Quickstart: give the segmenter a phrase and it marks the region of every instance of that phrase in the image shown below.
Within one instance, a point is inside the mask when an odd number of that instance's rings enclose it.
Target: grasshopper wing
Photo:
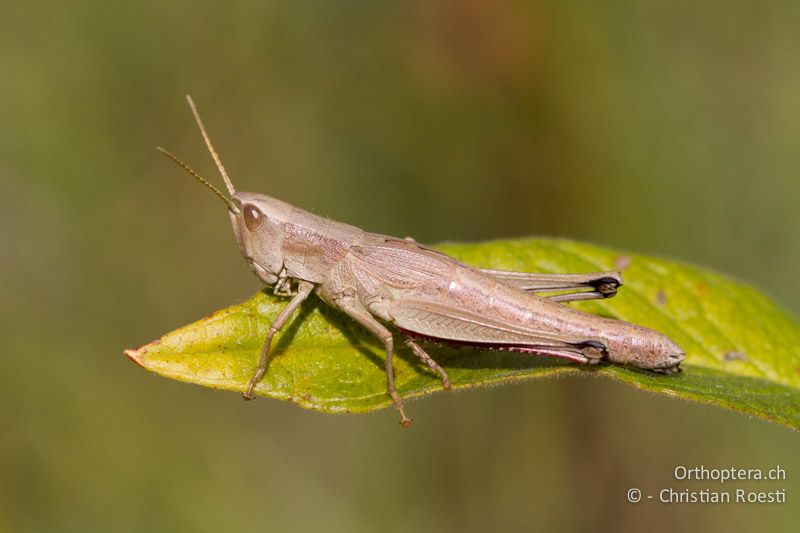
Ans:
[[[387,310],[394,324],[405,333],[442,342],[500,349],[512,351],[529,352],[572,360],[583,363],[597,363],[607,352],[607,347],[603,339],[580,337],[528,328],[493,317],[480,315],[464,309],[432,301],[403,299],[391,302]]]
[[[363,244],[354,245],[350,248],[347,261],[358,281],[369,294],[381,293],[381,287],[390,287],[400,289],[412,289],[418,287],[434,287],[443,283],[451,277],[458,264],[456,260],[439,252],[425,248],[416,243],[378,235],[370,235]]]

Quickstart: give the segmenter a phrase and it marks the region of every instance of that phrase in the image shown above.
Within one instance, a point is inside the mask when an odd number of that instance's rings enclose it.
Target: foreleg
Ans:
[[[263,377],[266,371],[271,343],[272,340],[276,333],[281,330],[314,288],[313,284],[305,281],[301,281],[298,286],[298,292],[274,320],[271,324],[268,331],[265,342],[262,348],[261,355],[256,373],[250,381],[247,389],[243,396],[245,400],[250,400],[254,399],[253,390]]]

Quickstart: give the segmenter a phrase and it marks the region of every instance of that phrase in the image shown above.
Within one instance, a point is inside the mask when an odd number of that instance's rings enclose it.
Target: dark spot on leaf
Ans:
[[[620,271],[625,270],[630,267],[632,261],[630,256],[626,255],[619,255],[614,261],[614,265],[615,269],[620,270]]]
[[[699,296],[703,296],[706,292],[707,288],[706,284],[702,282],[699,282],[695,284],[695,290]]]
[[[740,351],[729,351],[724,354],[724,361],[736,361],[749,362],[749,359],[745,353]]]
[[[665,305],[667,300],[667,296],[665,290],[661,289],[657,292],[656,297],[656,303],[661,306]]]

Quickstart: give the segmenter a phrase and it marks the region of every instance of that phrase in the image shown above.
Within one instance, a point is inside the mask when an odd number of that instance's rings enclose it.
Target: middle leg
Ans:
[[[386,358],[385,367],[387,378],[387,389],[394,405],[401,417],[401,425],[405,428],[409,427],[412,420],[406,416],[403,408],[403,404],[395,387],[394,380],[393,361],[394,349],[393,337],[390,331],[373,317],[370,313],[358,304],[351,301],[337,301],[337,306],[349,316],[365,327],[383,342],[386,352]]]

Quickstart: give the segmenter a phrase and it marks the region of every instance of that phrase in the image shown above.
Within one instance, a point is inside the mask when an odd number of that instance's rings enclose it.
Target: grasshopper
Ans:
[[[345,313],[377,337],[384,344],[387,391],[406,428],[410,422],[394,384],[393,363],[395,336],[386,326],[391,323],[414,355],[439,376],[445,389],[452,388],[447,372],[418,344],[417,339],[537,354],[590,365],[606,360],[667,374],[679,371],[686,354],[678,345],[662,333],[626,322],[593,315],[568,307],[565,302],[613,297],[623,280],[617,271],[582,274],[544,274],[474,268],[409,238],[398,238],[369,232],[313,214],[266,195],[236,191],[212,143],[191,97],[186,98],[208,149],[230,194],[226,195],[171,153],[156,147],[224,201],[238,244],[251,271],[277,295],[292,297],[269,327],[257,367],[242,397],[249,400],[267,370],[272,340],[313,291],[327,304]]]

